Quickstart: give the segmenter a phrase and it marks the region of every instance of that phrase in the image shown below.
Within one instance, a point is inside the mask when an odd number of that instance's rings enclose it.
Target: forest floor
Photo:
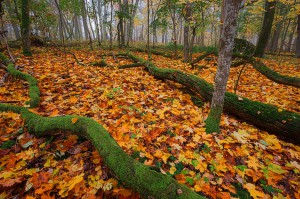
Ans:
[[[205,120],[210,109],[207,101],[201,109],[194,105],[190,96],[183,91],[181,85],[168,81],[157,80],[141,67],[126,69],[118,69],[117,66],[132,63],[123,58],[104,57],[107,67],[88,66],[90,62],[101,61],[103,55],[111,52],[98,50],[81,50],[73,51],[77,57],[85,66],[78,65],[72,57],[50,48],[34,48],[33,57],[23,57],[19,51],[12,52],[17,59],[16,65],[21,66],[21,71],[28,73],[36,78],[41,92],[41,102],[38,108],[30,110],[41,115],[50,117],[69,114],[90,117],[104,126],[118,143],[129,155],[167,175],[171,175],[181,183],[185,184],[196,192],[201,192],[211,198],[251,198],[296,198],[300,198],[300,147],[283,141],[233,116],[222,114],[221,133],[206,135],[205,130]],[[97,152],[89,141],[65,132],[56,132],[54,136],[39,138],[29,134],[20,116],[14,113],[6,112],[0,114],[0,198],[81,198],[139,198],[139,195],[118,181],[103,164]],[[251,67],[247,65],[240,79],[237,94],[250,99],[277,106],[279,111],[285,110],[300,113],[300,89],[275,83],[269,80]],[[153,63],[160,67],[174,68],[197,75],[212,84],[216,71],[216,56],[197,63],[207,68],[193,68],[179,60],[152,55]],[[0,88],[0,102],[24,106],[28,99],[28,86],[26,82],[9,77]],[[300,77],[299,60],[290,57],[277,59],[262,59],[266,65],[282,74]],[[231,69],[227,91],[232,92],[238,73],[242,66]],[[147,54],[131,52],[137,56],[147,58]],[[4,76],[4,71],[0,69],[0,76]]]

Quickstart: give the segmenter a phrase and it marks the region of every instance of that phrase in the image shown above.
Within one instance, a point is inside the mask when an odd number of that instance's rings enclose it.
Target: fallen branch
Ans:
[[[267,67],[264,63],[259,60],[256,60],[254,57],[250,58],[247,56],[239,54],[234,54],[234,57],[242,58],[247,60],[256,70],[265,76],[269,79],[277,83],[282,84],[283,84],[295,87],[300,88],[300,78],[296,77],[293,77],[282,75],[271,69]]]
[[[191,62],[192,67],[194,67],[194,65],[203,59],[209,56],[210,55],[215,54],[215,52],[214,51],[210,51],[208,52],[207,52],[201,55]]]
[[[54,48],[59,51],[63,53],[72,55],[78,65],[84,66],[86,65],[80,62],[79,61],[74,53],[70,52],[71,51],[62,50],[57,47],[57,44],[56,44],[52,41],[49,42],[52,43]],[[64,44],[63,46],[65,46]]]
[[[77,116],[61,116],[49,118],[40,116],[23,107],[14,106],[10,105],[0,104],[0,111],[10,111],[21,114],[24,119],[30,133],[36,136],[45,136],[52,132],[59,130],[70,131],[76,135],[83,136],[90,140],[106,164],[118,179],[123,182],[128,186],[137,191],[142,197],[147,198],[176,199],[203,199],[206,198],[194,192],[186,186],[179,183],[174,179],[169,176],[157,172],[149,167],[144,165],[125,153],[117,143],[103,127],[95,121],[89,118]],[[73,123],[72,120],[73,118],[77,118],[77,122]]]
[[[292,142],[296,144],[300,144],[300,115],[292,112],[280,109],[275,106],[254,101],[239,96],[232,93],[226,92],[225,97],[224,107],[226,111],[234,115],[238,116],[262,129],[274,134],[288,141]],[[207,100],[211,101],[212,96],[213,92],[213,86],[209,83],[202,79],[196,76],[184,73],[178,70],[166,68],[161,68],[157,67],[152,63],[132,55],[127,56],[130,57],[134,57],[134,60],[138,60],[140,62],[144,62],[150,74],[157,78],[171,80],[181,84],[192,90]]]

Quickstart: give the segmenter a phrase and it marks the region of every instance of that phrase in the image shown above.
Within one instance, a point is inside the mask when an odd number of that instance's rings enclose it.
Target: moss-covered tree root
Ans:
[[[296,144],[300,144],[300,115],[296,113],[291,112],[284,110],[282,110],[275,106],[258,102],[252,101],[246,98],[240,97],[232,93],[226,92],[225,97],[224,107],[226,111],[232,114],[240,117],[246,121],[250,122],[258,127],[276,135],[288,141]],[[150,74],[160,79],[167,79],[181,84],[194,91],[205,99],[210,101],[212,97],[213,90],[213,86],[204,80],[194,75],[187,74],[175,69],[161,68],[157,67],[152,63],[139,58],[129,54],[129,58],[134,57],[134,61],[145,62],[148,64],[145,64]]]
[[[242,58],[246,60],[249,63],[259,72],[265,76],[269,79],[277,83],[282,84],[283,84],[295,87],[300,88],[300,78],[296,77],[285,76],[278,73],[268,67],[262,62],[254,58],[249,57],[244,55],[238,54],[234,54],[234,57]]]
[[[27,103],[33,108],[37,107],[40,101],[40,91],[37,84],[37,80],[35,78],[28,74],[22,72],[14,68],[13,64],[9,64],[7,68],[8,72],[15,77],[19,79],[21,79],[27,81],[29,84],[29,95],[30,99]]]
[[[167,58],[173,58],[175,57],[171,54],[164,52],[157,51],[153,49],[148,49],[151,51],[149,52],[155,55],[159,55]],[[132,48],[132,50],[140,52],[144,52],[147,53],[147,49],[137,48]]]
[[[12,63],[10,63],[9,59],[2,53],[0,53],[0,58],[2,62],[4,61],[8,63],[7,70],[8,73],[17,78],[28,82],[29,84],[29,94],[30,100],[26,103],[29,104],[31,108],[33,108],[37,107],[40,101],[40,91],[37,84],[37,80],[33,77],[30,75],[26,73],[24,73],[16,69]]]
[[[117,143],[103,127],[95,121],[89,118],[69,115],[49,118],[40,116],[23,107],[14,106],[10,105],[0,104],[0,111],[10,111],[21,114],[27,124],[29,132],[37,136],[44,136],[56,130],[70,131],[75,134],[85,137],[90,140],[103,159],[105,163],[119,180],[123,182],[128,186],[137,191],[142,197],[147,198],[176,199],[200,199],[206,198],[194,192],[184,185],[180,184],[174,179],[166,175],[157,172],[144,165],[125,153]],[[77,122],[72,124],[72,118],[78,118]]]

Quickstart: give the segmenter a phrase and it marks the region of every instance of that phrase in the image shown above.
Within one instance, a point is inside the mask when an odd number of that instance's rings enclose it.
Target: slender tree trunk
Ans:
[[[110,13],[111,11],[110,16],[110,24],[109,28],[110,36],[110,50],[112,50],[113,44],[112,45],[113,41],[113,36],[112,29],[113,15],[113,0],[110,0],[110,6],[111,6],[110,10],[111,8]]]
[[[278,47],[278,44],[281,32],[282,32],[282,27],[283,23],[282,22],[278,22],[280,23],[276,24],[275,29],[270,45],[270,51],[274,52],[277,51]]]
[[[291,19],[289,19],[288,22],[287,26],[285,28],[284,35],[283,33],[282,39],[279,50],[279,54],[278,52],[279,55],[283,50],[284,45],[286,38],[289,27],[290,27]]]
[[[95,19],[96,31],[97,39],[99,48],[101,45],[101,40],[99,30],[98,16],[96,12],[96,8],[94,0],[92,0],[92,6]],[[99,13],[99,10],[98,11]]]
[[[204,19],[204,12],[202,4],[200,8],[201,8],[201,15],[202,29],[200,33],[200,46],[203,47],[204,45],[204,38],[205,40],[204,35],[205,22]]]
[[[291,50],[292,43],[296,29],[297,28],[296,23],[293,23],[292,30],[293,31],[289,34],[289,38],[286,50],[288,52],[292,51]]]
[[[32,55],[31,51],[30,36],[30,31],[29,29],[30,25],[29,8],[30,0],[22,0],[21,3],[22,18],[21,25],[22,40],[22,44],[23,54],[26,56],[30,56]]]
[[[221,29],[220,43],[218,59],[218,66],[217,73],[215,78],[215,82],[213,96],[210,111],[208,117],[206,121],[206,133],[220,132],[220,128],[219,125],[224,103],[224,99],[229,73],[231,63],[233,47],[234,47],[234,38],[236,34],[237,23],[237,19],[239,11],[240,3],[241,5],[242,0],[223,0],[222,7],[222,19],[223,23]]]
[[[134,6],[133,5],[131,16],[129,20],[128,35],[127,46],[129,46],[129,43],[133,41],[133,34],[134,22],[134,18],[137,12],[138,4],[139,4],[139,0],[136,0]]]
[[[147,0],[147,48],[148,60],[150,60],[150,3],[149,1],[151,0]]]
[[[256,48],[254,55],[255,56],[259,57],[263,57],[265,52],[265,49],[268,43],[269,37],[271,32],[273,20],[274,19],[275,11],[276,1],[270,2],[267,0],[265,2],[265,8],[266,12],[265,12],[263,21],[262,28],[260,32],[259,38],[257,43]]]
[[[184,11],[185,15],[184,16],[185,21],[184,24],[184,60],[185,62],[189,62],[190,60],[190,51],[189,53],[190,48],[189,44],[190,34],[190,22],[192,13],[191,12],[191,3],[188,1],[185,6]]]
[[[297,33],[296,46],[296,50],[295,54],[296,58],[300,58],[300,15],[298,15],[297,18]]]
[[[286,17],[286,12],[285,12],[286,10],[284,5],[280,4],[278,5],[280,5],[279,9],[280,9],[279,13],[279,17],[285,16],[282,18],[284,19],[280,19],[280,20],[275,26],[275,28],[274,33],[272,38],[270,47],[270,51],[273,51],[274,52],[278,50],[278,46],[280,37],[283,27],[284,24],[282,23],[285,21]]]

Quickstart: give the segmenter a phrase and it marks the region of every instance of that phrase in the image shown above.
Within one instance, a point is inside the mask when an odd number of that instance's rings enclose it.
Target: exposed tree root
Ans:
[[[23,107],[14,106],[10,105],[0,104],[0,111],[10,111],[21,114],[27,124],[29,132],[37,136],[45,136],[56,130],[60,130],[69,131],[80,136],[83,136],[90,140],[106,164],[118,179],[123,182],[128,186],[137,191],[142,197],[147,198],[176,199],[200,199],[204,197],[194,192],[184,185],[180,184],[174,179],[166,175],[159,173],[144,165],[125,153],[117,143],[103,127],[95,121],[89,118],[77,116],[61,116],[49,118],[40,116]],[[72,118],[77,118],[76,123],[72,123]]]
[[[296,144],[300,144],[300,115],[296,113],[291,112],[284,110],[282,110],[275,106],[258,102],[252,101],[229,92],[226,92],[225,97],[224,107],[226,111],[232,114],[240,117],[246,121],[250,122],[258,127],[276,135],[288,141]],[[128,55],[129,58],[133,58],[134,61],[144,62],[150,74],[160,79],[166,79],[174,81],[181,84],[194,91],[205,99],[210,101],[212,97],[213,90],[213,86],[204,80],[196,76],[184,73],[178,70],[165,68],[161,68],[157,67],[152,63],[132,55]]]
[[[28,82],[29,84],[29,94],[30,100],[26,103],[29,104],[31,108],[33,108],[37,107],[40,101],[40,91],[37,84],[37,80],[33,77],[30,75],[26,73],[24,73],[16,69],[12,63],[9,63],[7,67],[7,72],[13,76],[19,79],[21,79]],[[7,61],[8,60],[6,56],[4,54],[0,53],[0,59],[3,60]]]

